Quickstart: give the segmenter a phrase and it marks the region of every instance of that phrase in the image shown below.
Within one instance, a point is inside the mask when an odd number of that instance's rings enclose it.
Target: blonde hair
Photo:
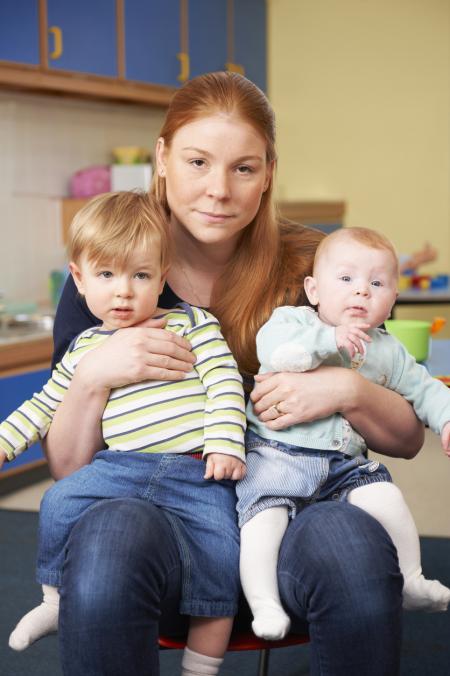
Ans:
[[[225,336],[242,372],[254,375],[258,369],[255,340],[256,332],[269,317],[275,307],[286,303],[295,304],[300,296],[304,303],[303,278],[310,273],[315,249],[323,234],[288,223],[282,225],[275,213],[272,194],[273,188],[273,175],[271,175],[268,186],[262,195],[258,211],[254,219],[242,232],[236,249],[222,277],[215,286],[210,309],[219,319]],[[160,135],[169,149],[175,133],[185,125],[197,119],[221,112],[232,114],[250,124],[266,142],[266,163],[276,163],[274,112],[265,94],[253,83],[241,75],[231,72],[215,72],[194,78],[176,92],[170,104]],[[151,190],[169,215],[170,209],[167,199],[165,179],[155,174]]]
[[[323,239],[317,248],[314,261],[314,271],[315,271],[319,261],[324,254],[335,241],[346,237],[354,240],[369,248],[381,250],[385,250],[391,253],[395,266],[397,276],[399,272],[398,256],[394,246],[388,238],[379,232],[368,228],[358,227],[352,227],[350,228],[343,228],[335,231]]]
[[[70,226],[67,250],[69,260],[78,263],[83,254],[89,261],[97,263],[112,262],[122,266],[126,264],[137,248],[146,248],[157,247],[160,251],[161,268],[164,273],[168,269],[170,258],[170,251],[167,215],[157,200],[147,193],[122,191],[102,194],[91,199],[75,216]]]

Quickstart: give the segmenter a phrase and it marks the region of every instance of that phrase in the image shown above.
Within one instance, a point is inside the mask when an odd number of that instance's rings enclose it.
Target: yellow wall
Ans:
[[[278,178],[278,197],[284,200],[342,198],[348,203],[346,225],[363,225],[379,229],[392,239],[400,252],[409,252],[429,239],[439,249],[439,261],[423,271],[450,271],[450,209],[449,198],[450,176],[449,145],[450,115],[450,60],[449,56],[450,4],[447,0],[268,0],[269,22],[269,94],[277,115],[279,163]]]

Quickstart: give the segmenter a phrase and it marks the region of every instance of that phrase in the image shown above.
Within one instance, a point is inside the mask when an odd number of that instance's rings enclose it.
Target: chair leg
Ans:
[[[260,650],[259,657],[258,672],[258,676],[268,676],[268,669],[269,663],[270,649],[266,648]]]

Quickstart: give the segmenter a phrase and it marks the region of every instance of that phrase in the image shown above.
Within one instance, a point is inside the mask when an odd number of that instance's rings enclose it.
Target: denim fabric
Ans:
[[[69,540],[61,590],[59,637],[63,676],[159,676],[157,639],[159,626],[162,634],[179,635],[186,629],[186,620],[177,613],[181,588],[181,569],[178,548],[163,511],[142,500],[118,500],[100,502],[84,514],[73,529]],[[294,630],[310,632],[311,676],[398,676],[401,633],[402,578],[398,567],[396,551],[384,529],[365,512],[344,502],[329,501],[308,506],[291,522],[282,543],[279,564],[279,585],[283,603],[292,618]],[[249,614],[246,608],[236,618],[241,627]]]
[[[288,506],[290,518],[294,518],[297,512],[309,504],[322,500],[346,500],[349,491],[359,486],[380,481],[393,481],[386,467],[378,462],[369,460],[363,456],[350,457],[339,452],[303,448],[263,438],[251,431],[247,431],[246,438],[247,459],[246,463],[247,469],[245,477],[237,483],[236,490],[238,498],[237,507],[240,527],[257,513],[271,507],[283,505]]]
[[[309,505],[291,521],[280,548],[278,571],[280,595],[284,608],[294,620],[293,629],[301,629],[304,625],[297,626],[298,620],[306,620],[309,624],[311,651],[310,676],[399,676],[400,662],[403,578],[399,570],[396,550],[387,533],[379,523],[364,511],[345,502],[328,501]]]
[[[210,616],[231,616],[236,614],[239,592],[239,534],[236,515],[234,481],[206,481],[202,478],[206,467],[202,461],[186,456],[174,454],[147,454],[135,452],[120,453],[112,451],[102,451],[96,455],[91,464],[55,484],[44,496],[41,506],[40,516],[37,579],[39,583],[60,586],[66,546],[71,530],[82,514],[97,501],[123,497],[139,498],[163,509],[177,543],[182,566],[182,587],[180,612],[191,615]]]

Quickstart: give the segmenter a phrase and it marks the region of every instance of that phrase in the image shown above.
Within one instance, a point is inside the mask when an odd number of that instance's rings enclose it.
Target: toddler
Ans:
[[[10,647],[20,651],[46,634],[57,631],[60,588],[66,543],[75,522],[95,501],[121,497],[133,497],[148,500],[162,508],[177,539],[183,571],[180,613],[192,615],[187,646],[183,660],[183,674],[216,674],[226,649],[239,596],[239,535],[236,518],[234,481],[244,475],[245,409],[242,380],[216,319],[209,312],[183,303],[165,314],[165,328],[189,339],[196,361],[192,370],[179,382],[146,381],[111,390],[102,418],[102,432],[107,450],[96,453],[90,464],[58,482],[43,497],[40,516],[37,580],[43,587],[43,603],[24,616],[10,636]],[[36,440],[45,436],[80,359],[116,331],[164,314],[157,306],[169,261],[168,223],[163,209],[148,195],[130,192],[104,194],[91,200],[76,216],[71,226],[69,246],[70,270],[79,292],[84,295],[89,309],[102,323],[85,331],[74,340],[42,391],[26,402],[0,425],[0,466],[5,459],[11,461]]]
[[[261,422],[248,404],[247,475],[237,484],[239,523],[241,530],[240,567],[242,586],[254,616],[253,629],[257,635],[269,639],[280,639],[288,631],[290,622],[280,603],[277,582],[277,560],[280,544],[290,519],[306,506],[320,500],[346,500],[371,514],[385,527],[397,549],[400,568],[404,578],[403,601],[404,608],[445,611],[450,599],[450,590],[438,582],[425,579],[421,571],[419,537],[412,517],[402,495],[384,466],[365,457],[366,443],[341,415],[279,429],[280,422],[289,422],[289,410],[284,401],[278,401],[271,408],[272,419],[265,424]],[[257,334],[257,350],[262,372],[303,372],[324,364],[357,369],[370,380],[400,393],[412,404],[419,418],[440,434],[444,451],[450,455],[450,393],[444,385],[431,377],[424,366],[417,364],[398,341],[379,327],[390,314],[397,295],[398,261],[393,245],[383,236],[369,229],[354,228],[339,230],[323,239],[316,252],[313,275],[305,278],[305,292],[314,307],[279,307]]]

